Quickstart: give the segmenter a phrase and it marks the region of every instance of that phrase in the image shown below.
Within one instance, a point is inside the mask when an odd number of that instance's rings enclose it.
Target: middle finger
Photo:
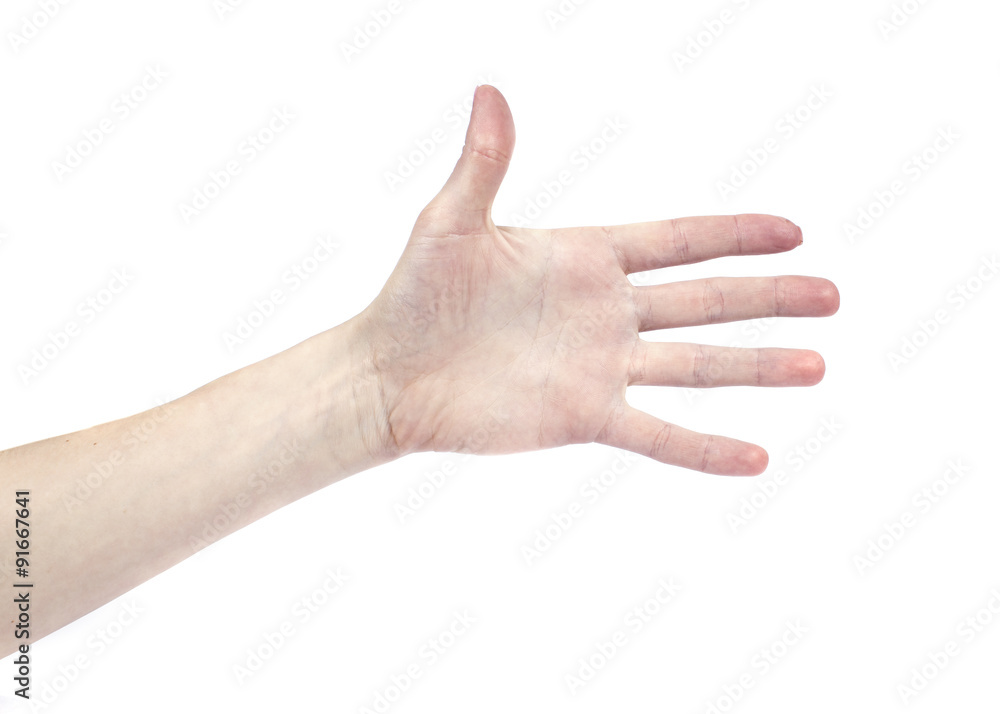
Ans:
[[[714,278],[677,282],[637,288],[636,301],[641,331],[710,324],[775,316],[786,317],[818,317],[832,315],[839,306],[839,294],[834,284],[826,279],[804,276],[779,276],[743,278]]]

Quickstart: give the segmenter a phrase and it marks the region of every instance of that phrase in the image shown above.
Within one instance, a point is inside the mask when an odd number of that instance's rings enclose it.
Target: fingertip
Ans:
[[[795,368],[800,386],[813,386],[819,383],[825,377],[825,361],[819,353],[811,350],[803,350],[796,361]]]
[[[729,476],[755,476],[764,472],[769,462],[768,453],[762,448],[756,445],[736,440],[727,440],[730,442],[724,450],[725,456],[704,470],[708,473]]]
[[[484,83],[476,86],[474,93],[474,101],[479,100],[481,96],[485,96],[487,94],[498,97],[505,102],[503,95],[496,87],[488,83]]]
[[[779,219],[777,233],[785,250],[790,250],[795,248],[803,243],[803,234],[800,227],[788,219],[783,217],[775,217]]]
[[[762,474],[767,468],[769,461],[769,456],[766,450],[759,446],[755,445],[748,445],[744,457],[739,465],[739,470],[733,475],[742,476],[756,476]]]
[[[477,85],[474,92],[472,116],[470,118],[469,133],[492,150],[498,150],[508,162],[513,149],[515,134],[511,110],[503,94],[494,86],[487,84]]]
[[[823,279],[822,286],[820,290],[819,299],[823,309],[822,316],[830,316],[838,312],[841,300],[839,291],[835,284],[831,281]]]
[[[802,243],[802,232],[799,226],[787,219],[779,216],[764,214],[745,214],[737,218],[737,222],[743,230],[743,238],[740,252],[744,254],[765,254],[785,252],[794,249]]]

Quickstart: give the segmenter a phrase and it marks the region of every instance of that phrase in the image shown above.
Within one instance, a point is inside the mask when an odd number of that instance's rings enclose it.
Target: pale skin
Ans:
[[[506,101],[493,86],[478,88],[464,149],[451,178],[420,214],[400,260],[380,294],[362,313],[281,353],[216,380],[166,406],[92,428],[0,452],[0,494],[12,501],[15,490],[30,489],[31,577],[39,601],[31,610],[31,639],[15,639],[12,599],[4,597],[0,657],[77,619],[237,529],[342,478],[414,452],[434,450],[502,454],[593,442],[630,450],[666,464],[722,475],[757,475],[767,467],[767,454],[761,447],[724,436],[697,433],[628,406],[628,385],[711,387],[738,385],[809,386],[823,378],[824,362],[816,352],[797,349],[735,349],[642,339],[646,331],[772,316],[828,317],[839,308],[839,292],[830,281],[815,277],[721,278],[635,287],[628,274],[727,256],[783,252],[802,243],[801,230],[783,218],[759,215],[688,218],[622,226],[532,230],[495,226],[490,211],[514,150],[514,124]],[[113,463],[98,487],[73,500],[81,479],[99,462]],[[0,553],[0,588],[16,579],[9,554]],[[248,481],[272,468],[272,477]]]

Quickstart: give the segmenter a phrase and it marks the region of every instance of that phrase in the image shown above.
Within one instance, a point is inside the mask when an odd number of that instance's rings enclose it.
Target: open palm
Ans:
[[[631,450],[667,463],[717,474],[757,474],[765,469],[768,457],[762,448],[730,438],[691,432],[628,406],[624,396],[627,385],[711,387],[733,385],[787,386],[816,384],[824,374],[821,356],[808,350],[726,348],[642,340],[642,331],[772,316],[825,316],[837,311],[839,293],[830,281],[810,277],[718,278],[636,288],[627,274],[723,256],[781,252],[801,243],[801,231],[785,219],[756,215],[692,218],[622,226],[535,230],[494,226],[491,216],[492,202],[506,172],[514,146],[514,123],[504,98],[493,86],[478,88],[464,150],[452,176],[419,217],[401,259],[380,295],[363,314],[378,370],[382,403],[395,448],[401,453],[424,450],[506,453],[595,441]]]

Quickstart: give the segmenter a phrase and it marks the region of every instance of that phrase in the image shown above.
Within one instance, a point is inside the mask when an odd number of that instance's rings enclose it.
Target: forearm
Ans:
[[[121,420],[0,452],[0,498],[9,503],[9,521],[13,523],[15,490],[30,490],[30,551],[28,577],[16,580],[33,583],[30,639],[14,639],[12,624],[3,628],[0,657],[59,628],[111,600],[222,537],[291,502],[348,475],[392,459],[362,331],[354,319],[283,352],[214,381],[169,404]],[[14,575],[13,559],[0,553],[0,586],[7,590]],[[11,596],[2,596],[4,623],[17,619]],[[5,547],[13,551],[12,536]]]

